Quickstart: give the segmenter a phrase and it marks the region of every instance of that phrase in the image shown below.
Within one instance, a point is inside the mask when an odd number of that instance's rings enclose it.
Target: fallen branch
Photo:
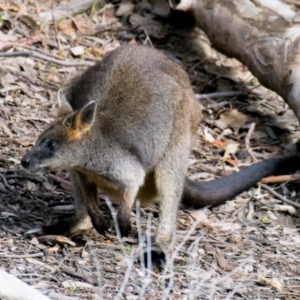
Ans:
[[[81,62],[73,61],[59,60],[45,55],[34,51],[14,51],[16,52],[12,52],[0,53],[0,57],[17,57],[21,56],[26,57],[32,57],[60,65],[65,66],[70,66],[68,67],[75,66],[92,66],[96,63],[88,61],[79,61]]]
[[[208,37],[213,47],[229,57],[233,57],[245,64],[262,85],[276,92],[281,96],[294,112],[299,122],[300,120],[300,85],[298,84],[300,80],[300,45],[299,41],[300,37],[300,29],[296,13],[284,2],[277,0],[268,1],[258,0],[254,1],[250,0],[238,1],[240,0],[221,0],[209,1],[187,0],[169,0],[171,7],[178,10],[188,11],[193,14],[198,27],[204,31]]]

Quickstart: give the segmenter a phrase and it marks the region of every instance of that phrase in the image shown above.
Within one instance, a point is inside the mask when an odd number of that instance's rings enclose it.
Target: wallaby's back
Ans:
[[[88,69],[80,76],[71,81],[64,91],[67,99],[74,110],[80,109],[89,102],[93,100],[97,102],[97,117],[92,130],[94,134],[102,137],[114,144],[119,144],[122,151],[128,152],[137,157],[141,164],[147,169],[152,167],[162,155],[168,144],[174,128],[174,120],[183,124],[179,126],[191,126],[195,133],[200,117],[200,107],[194,98],[187,74],[175,63],[170,60],[163,54],[150,48],[135,45],[117,49],[104,58],[102,62]]]

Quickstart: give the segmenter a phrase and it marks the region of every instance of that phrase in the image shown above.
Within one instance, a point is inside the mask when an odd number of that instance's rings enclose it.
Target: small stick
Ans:
[[[248,213],[246,217],[247,221],[248,221],[252,222],[253,220],[254,210],[254,206],[253,201],[249,201],[248,204]]]
[[[27,254],[21,255],[13,255],[15,254],[9,255],[4,253],[0,253],[0,257],[3,258],[13,258],[11,259],[17,258],[15,259],[20,258],[25,258],[42,257],[46,255],[42,252],[38,252],[40,253]]]
[[[29,57],[35,57],[35,58],[47,61],[51,63],[54,63],[59,65],[71,67],[72,66],[92,66],[96,63],[88,61],[83,61],[79,62],[73,61],[59,60],[42,54],[34,51],[14,51],[16,52],[12,52],[0,53],[0,57],[16,57],[20,56]]]
[[[300,179],[300,174],[295,174],[293,175],[286,175],[272,176],[264,178],[259,182],[266,184],[267,183],[281,183],[293,181],[299,181]]]
[[[49,276],[57,272],[61,267],[64,262],[68,257],[67,256],[60,260],[60,261],[56,267],[52,269],[49,273],[43,275],[39,275],[37,278],[31,279],[23,279],[23,281],[27,282],[31,282],[35,281],[40,280]]]
[[[252,135],[255,128],[256,123],[255,125],[254,121],[250,126],[250,127],[246,135],[245,140],[245,145],[248,152],[252,158],[254,162],[257,162],[257,159],[254,154],[250,146],[250,139]]]
[[[90,284],[95,286],[96,284],[97,286],[97,280],[94,276],[87,274],[80,273],[76,272],[69,268],[61,265],[60,270],[65,273],[73,276],[84,280]]]
[[[59,54],[62,54],[63,53],[60,42],[58,36],[57,24],[55,19],[54,16],[54,9],[55,7],[54,0],[51,0],[52,6],[52,19],[54,28],[55,38],[58,46]]]
[[[275,191],[275,190],[268,186],[264,184],[260,184],[261,186],[262,187],[267,190],[274,196],[286,203],[290,204],[290,205],[295,207],[300,208],[300,204],[299,204],[287,199]]]
[[[208,94],[195,94],[196,99],[199,100],[208,99],[206,98],[215,99],[228,97],[245,96],[246,94],[246,93],[242,91],[230,91],[226,92],[220,92]]]

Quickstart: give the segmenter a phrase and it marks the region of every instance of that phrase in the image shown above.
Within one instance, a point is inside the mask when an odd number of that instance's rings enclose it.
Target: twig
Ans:
[[[293,201],[287,199],[275,191],[275,190],[268,186],[264,184],[260,184],[260,186],[267,190],[274,196],[286,203],[290,204],[290,205],[295,207],[300,208],[300,204],[296,203]]]
[[[283,0],[284,2],[292,4],[299,6],[300,6],[300,1],[292,0]]]
[[[55,5],[54,0],[51,0],[52,6],[52,10],[51,15],[52,13],[52,18],[54,29],[55,39],[57,43],[59,52],[59,54],[62,54],[63,51],[62,50],[60,42],[58,36],[57,24],[54,16],[54,11]]]
[[[40,253],[27,254],[21,255],[13,255],[15,254],[9,255],[4,253],[0,253],[0,257],[3,258],[25,258],[42,257],[46,255],[42,252],[38,252]]]
[[[73,276],[84,280],[90,284],[95,286],[96,284],[97,286],[97,280],[94,276],[87,274],[80,273],[76,272],[69,268],[64,266],[60,268],[62,272],[63,271],[65,273]]]
[[[5,177],[3,176],[5,175],[0,174],[0,177],[6,189],[7,187],[11,193],[12,192],[14,191],[14,190],[12,186],[8,184],[8,183]]]
[[[232,97],[243,96],[248,95],[245,92],[241,91],[229,91],[227,92],[220,92],[208,94],[195,94],[196,99],[199,100],[210,98],[211,99],[215,99],[227,97]]]
[[[128,283],[130,276],[134,263],[134,252],[133,250],[129,258],[128,256],[126,259],[128,263],[128,266],[126,272],[124,276],[124,279],[121,285],[117,294],[114,299],[118,300],[119,299],[123,298],[123,297],[125,290],[125,289],[128,284]]]
[[[248,152],[252,158],[254,162],[257,162],[257,159],[252,151],[251,147],[250,146],[250,139],[252,135],[255,128],[255,124],[256,125],[253,121],[253,123],[251,123],[250,127],[246,135],[245,140],[245,146]]]
[[[143,41],[143,45],[146,45],[147,43],[148,42],[151,47],[154,48],[153,44],[148,34],[147,30],[143,29],[145,30],[143,30],[146,36],[146,38],[144,42]]]
[[[248,204],[248,213],[246,217],[246,220],[252,222],[253,220],[254,210],[254,206],[253,201],[249,201]]]
[[[272,176],[264,178],[259,182],[263,183],[281,183],[295,181],[300,181],[300,174],[296,174],[292,175],[286,175]]]
[[[57,272],[61,267],[64,262],[68,257],[69,256],[65,256],[65,257],[61,259],[57,266],[55,268],[51,268],[53,269],[48,273],[43,275],[39,275],[37,278],[31,279],[23,279],[23,281],[30,282],[31,282],[43,279],[44,278],[48,277],[48,276],[53,274]]]
[[[43,60],[60,65],[72,67],[70,66],[92,66],[96,63],[88,61],[75,62],[77,61],[70,61],[60,60],[53,58],[47,56],[36,52],[34,51],[14,51],[16,52],[12,52],[0,53],[0,57],[16,57],[20,56],[29,57],[34,57]]]
[[[158,273],[156,273],[146,268],[144,270],[148,273],[154,277],[158,279],[169,279],[173,277],[174,276],[173,274],[161,275]]]
[[[39,242],[49,242],[62,244],[66,244],[70,245],[74,247],[76,246],[76,243],[72,241],[68,238],[63,236],[57,235],[48,235],[44,236],[38,237]]]

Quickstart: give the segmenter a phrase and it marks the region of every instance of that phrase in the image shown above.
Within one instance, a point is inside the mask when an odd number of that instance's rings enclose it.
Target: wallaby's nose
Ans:
[[[21,160],[21,164],[24,168],[28,168],[30,164],[30,159],[25,157],[24,156]]]

